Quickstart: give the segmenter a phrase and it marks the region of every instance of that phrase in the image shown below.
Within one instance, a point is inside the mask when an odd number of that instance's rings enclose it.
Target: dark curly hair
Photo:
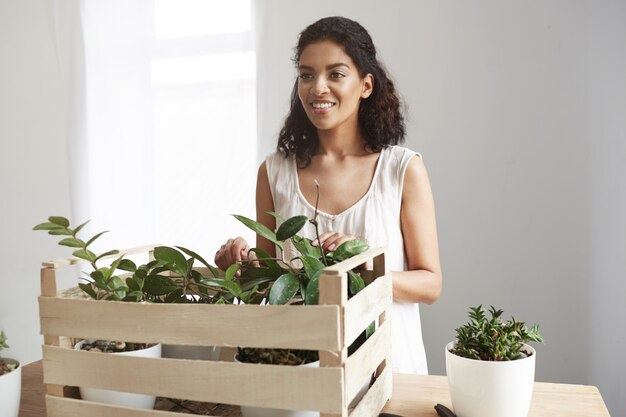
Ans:
[[[383,66],[377,59],[375,46],[367,30],[357,22],[343,17],[326,17],[310,25],[300,33],[293,60],[297,66],[303,50],[312,43],[329,39],[339,44],[355,63],[361,78],[371,73],[375,83],[370,97],[361,101],[359,108],[358,121],[366,142],[366,148],[374,152],[379,152],[385,147],[402,143],[405,136],[405,123],[401,108],[402,104],[392,81],[388,76]],[[291,97],[291,107],[278,138],[277,150],[285,156],[295,155],[300,166],[304,167],[309,164],[318,144],[317,130],[308,118],[298,96],[298,81],[296,78]]]

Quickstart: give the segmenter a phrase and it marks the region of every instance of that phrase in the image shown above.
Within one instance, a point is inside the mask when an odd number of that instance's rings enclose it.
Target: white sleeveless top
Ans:
[[[359,201],[341,213],[333,215],[318,211],[318,221],[320,233],[331,231],[354,235],[367,241],[371,247],[384,246],[388,248],[386,260],[391,271],[406,271],[406,261],[400,221],[403,181],[408,164],[412,157],[420,154],[399,146],[382,149],[369,190]],[[392,327],[392,368],[394,372],[403,373],[428,374],[425,351],[422,339],[420,317],[418,303],[393,302],[390,312]],[[304,215],[313,218],[315,207],[305,199],[300,189],[295,158],[286,158],[276,152],[266,157],[266,165],[275,211],[286,219],[296,215]],[[304,227],[299,234],[310,239],[315,239],[314,227]],[[285,259],[289,260],[296,256],[295,249],[285,246]],[[277,227],[281,224],[277,220]]]

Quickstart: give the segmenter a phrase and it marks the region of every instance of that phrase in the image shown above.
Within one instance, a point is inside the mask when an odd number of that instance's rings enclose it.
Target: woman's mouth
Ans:
[[[323,114],[329,112],[331,108],[335,106],[336,103],[328,102],[312,102],[310,104],[313,109],[314,114]]]

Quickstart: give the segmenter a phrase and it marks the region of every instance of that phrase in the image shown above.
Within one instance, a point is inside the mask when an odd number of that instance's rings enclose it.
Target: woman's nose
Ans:
[[[326,79],[323,77],[317,77],[314,82],[314,83],[311,88],[310,93],[314,95],[320,95],[329,91],[327,86]]]

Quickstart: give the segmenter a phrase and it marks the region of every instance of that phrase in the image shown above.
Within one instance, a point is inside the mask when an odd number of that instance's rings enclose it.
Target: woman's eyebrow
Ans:
[[[328,70],[333,69],[338,67],[342,67],[342,66],[347,68],[350,69],[349,65],[345,63],[340,62],[338,63],[331,64],[327,66],[326,65],[326,70]],[[313,67],[305,65],[299,65],[299,69],[302,70],[313,71],[314,69]]]

